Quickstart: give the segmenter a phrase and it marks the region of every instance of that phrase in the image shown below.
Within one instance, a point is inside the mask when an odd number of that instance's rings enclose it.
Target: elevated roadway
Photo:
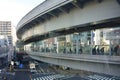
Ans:
[[[17,30],[17,36],[26,43],[28,43],[45,39],[61,35],[70,34],[76,32],[80,32],[89,30],[94,29],[109,27],[114,27],[119,26],[120,18],[120,12],[119,8],[120,8],[119,0],[109,0],[111,1],[105,0],[83,0],[56,0],[58,1],[50,0],[46,0],[46,1],[36,7],[22,18],[18,24],[16,28]]]
[[[119,27],[120,25],[120,0],[46,0],[41,4],[36,7],[23,17],[20,21],[17,26],[17,35],[20,40],[25,44],[23,45],[28,44],[34,42],[41,41],[46,39],[55,37],[63,35],[72,34],[72,33],[81,32],[98,29],[104,28],[108,28]],[[88,55],[64,54],[53,54],[37,52],[28,52],[31,57],[38,60],[54,64],[59,65],[65,66],[77,69],[79,69],[96,72],[114,75],[119,76],[120,72],[120,58],[119,56],[93,55]]]

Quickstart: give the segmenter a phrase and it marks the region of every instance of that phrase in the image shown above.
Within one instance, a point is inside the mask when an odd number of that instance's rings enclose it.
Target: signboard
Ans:
[[[120,39],[120,29],[116,29],[118,30],[113,30],[107,33],[106,39],[110,40],[119,39]]]

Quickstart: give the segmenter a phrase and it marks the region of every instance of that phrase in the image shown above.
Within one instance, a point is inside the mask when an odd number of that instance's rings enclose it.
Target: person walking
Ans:
[[[116,45],[114,48],[115,55],[118,55],[118,47],[120,46]]]
[[[120,56],[120,45],[118,45],[117,51],[117,55]]]

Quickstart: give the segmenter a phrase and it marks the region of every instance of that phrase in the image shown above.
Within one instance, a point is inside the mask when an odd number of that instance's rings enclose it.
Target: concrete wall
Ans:
[[[108,56],[92,55],[85,55],[69,54],[55,54],[41,53],[37,53],[33,52],[35,53],[31,52],[31,53],[29,52],[32,58],[38,60],[49,63],[57,65],[60,65],[76,69],[84,70],[89,71],[101,73],[107,74],[111,75],[120,76],[119,73],[120,75],[120,60],[119,56]]]

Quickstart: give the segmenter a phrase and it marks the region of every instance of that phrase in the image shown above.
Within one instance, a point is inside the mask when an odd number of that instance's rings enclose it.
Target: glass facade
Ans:
[[[65,35],[60,36],[51,38],[36,42],[25,45],[24,47],[26,51],[30,51],[46,53],[50,53],[65,54],[81,54],[98,55],[116,55],[114,56],[120,55],[120,28],[118,27],[114,28],[109,28],[99,29],[83,32],[75,32],[71,34]]]

